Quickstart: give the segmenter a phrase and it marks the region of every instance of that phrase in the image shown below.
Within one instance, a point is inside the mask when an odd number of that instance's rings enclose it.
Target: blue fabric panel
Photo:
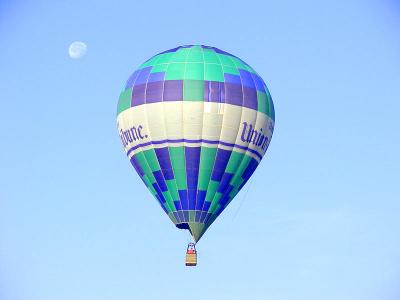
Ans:
[[[252,73],[249,72],[245,70],[239,69],[239,71],[241,79],[242,85],[245,86],[256,89],[255,88],[255,84],[253,78]]]
[[[126,83],[125,89],[133,87],[137,77],[139,75],[140,71],[141,70],[136,70],[129,78]]]
[[[195,189],[188,189],[188,195],[189,209],[191,210],[195,210],[196,202],[197,190]]]
[[[146,90],[146,97],[145,99],[146,103],[150,103],[161,102],[163,97],[163,81],[157,81],[155,82],[151,82],[147,83]]]
[[[137,106],[145,103],[145,99],[146,85],[144,84],[140,85],[136,85],[133,87],[132,96],[131,106]]]
[[[221,181],[222,176],[224,173],[231,154],[231,151],[222,149],[218,149],[217,152],[216,156],[213,170],[212,174],[211,179],[215,181]]]
[[[227,73],[224,74],[225,82],[241,85],[241,80],[240,76]]]
[[[165,182],[164,177],[161,171],[159,169],[158,171],[154,171],[153,174],[156,180],[158,186],[162,192],[164,192],[168,190],[168,188]]]
[[[163,101],[183,101],[183,81],[181,80],[168,80],[164,82],[164,94]]]
[[[178,192],[180,199],[182,210],[188,210],[189,207],[188,198],[187,190],[178,190]]]
[[[228,186],[230,182],[230,181],[234,175],[235,174],[225,172],[224,173],[221,180],[220,185],[218,187],[217,192],[221,193],[225,193],[226,189]]]
[[[148,80],[148,84],[150,82],[163,81],[165,76],[165,72],[156,72],[154,73],[150,73]]]
[[[146,67],[140,70],[140,72],[134,84],[135,86],[138,85],[147,83],[148,78],[150,74],[150,72],[152,68],[152,66],[148,66],[150,67]]]
[[[202,210],[204,204],[207,191],[205,190],[198,190],[197,192],[196,205],[195,209],[198,210]]]
[[[136,156],[132,156],[132,159],[131,157],[130,161],[132,165],[135,169],[138,174],[142,177],[144,174],[144,172],[142,168],[135,157]]]

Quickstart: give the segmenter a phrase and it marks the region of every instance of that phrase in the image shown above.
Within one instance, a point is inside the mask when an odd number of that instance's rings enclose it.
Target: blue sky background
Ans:
[[[400,154],[400,7],[397,1],[380,0],[278,1],[26,1],[0,1],[0,300],[80,300],[185,299],[358,300],[398,300],[400,296],[400,203],[399,198]],[[199,264],[197,268],[184,268],[184,253],[189,237],[187,232],[176,229],[146,189],[124,155],[116,130],[115,117],[117,98],[126,80],[138,65],[154,54],[181,44],[203,44],[215,46],[239,56],[256,69],[269,86],[276,107],[276,126],[270,149],[249,183],[208,231],[199,244]],[[90,49],[82,60],[70,60],[67,52],[69,44],[76,39],[86,42]]]

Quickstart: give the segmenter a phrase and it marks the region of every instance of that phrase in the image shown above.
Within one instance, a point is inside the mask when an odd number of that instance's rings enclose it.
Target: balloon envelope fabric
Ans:
[[[267,150],[273,133],[275,116],[273,103],[267,87],[261,77],[247,64],[237,57],[214,47],[199,45],[187,45],[168,50],[154,56],[141,65],[129,78],[120,96],[117,111],[117,124],[119,135],[127,155],[131,163],[147,187],[158,201],[165,212],[178,228],[189,229],[196,243],[249,179]]]

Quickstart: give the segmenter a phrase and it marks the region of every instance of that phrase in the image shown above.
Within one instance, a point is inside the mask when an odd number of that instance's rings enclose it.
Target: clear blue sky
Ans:
[[[21,1],[0,1],[0,300],[54,300],[213,299],[330,300],[398,300],[400,296],[400,199],[399,195],[400,159],[400,4],[395,0],[267,1]],[[128,77],[138,65],[154,54],[178,45],[199,43],[214,46],[237,55],[253,66],[266,81],[274,100],[276,112],[276,126],[270,149],[250,182],[208,231],[199,244],[199,267],[190,269],[183,264],[188,233],[176,229],[143,185],[124,155],[116,130],[115,117],[117,98]],[[80,39],[88,44],[88,54],[82,60],[72,60],[67,53],[69,43]]]

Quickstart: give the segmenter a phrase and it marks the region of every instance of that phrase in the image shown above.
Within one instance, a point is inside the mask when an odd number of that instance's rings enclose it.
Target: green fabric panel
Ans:
[[[163,195],[166,201],[166,205],[165,205],[167,209],[168,212],[176,211],[175,206],[173,202],[173,200],[169,192],[170,191],[165,191],[167,192],[162,192]]]
[[[224,66],[232,67],[236,69],[236,65],[235,64],[230,58],[230,56],[222,54],[217,54],[218,57],[221,64]]]
[[[158,56],[157,65],[159,64],[168,63],[169,63],[171,58],[173,54],[172,52],[167,52],[169,53],[165,53],[157,55]]]
[[[181,147],[169,147],[169,150],[171,162],[173,169],[175,179],[177,186],[178,189],[187,189],[186,174],[185,162],[185,158],[184,147],[183,146]]]
[[[220,206],[219,201],[223,194],[218,192],[216,192],[214,197],[212,201],[212,203],[208,211],[211,213],[215,213],[216,211],[219,207]]]
[[[185,68],[185,63],[172,63],[168,65],[168,66],[165,77],[165,80],[181,80],[184,78]]]
[[[234,75],[240,75],[239,70],[235,67],[233,67],[223,66],[223,71],[224,73],[228,73]]]
[[[148,164],[151,169],[152,172],[160,170],[160,168],[158,160],[156,155],[154,149],[150,149],[143,152],[146,158],[146,160]]]
[[[273,103],[272,98],[267,87],[265,85],[265,88],[267,92],[267,115],[270,116],[275,122],[275,114],[274,107]]]
[[[148,188],[154,197],[156,197],[157,193],[153,186],[152,187],[152,183],[148,176],[145,174],[146,175],[142,175],[144,176],[142,177],[144,181],[145,181]],[[154,179],[153,177],[153,184],[155,180]]]
[[[131,107],[132,91],[131,87],[130,89],[127,89],[121,93],[119,99],[117,109],[117,115],[121,112]]]
[[[203,49],[204,61],[206,63],[220,64],[220,63],[219,59],[217,55],[213,50],[209,49]]]
[[[242,175],[250,162],[252,158],[253,157],[247,156],[249,155],[244,154],[243,158],[235,173],[235,177],[237,175]]]
[[[253,69],[244,63],[239,59],[235,57],[230,57],[232,61],[233,61],[236,66],[236,67],[241,69],[246,70],[252,73],[256,73]]]
[[[187,56],[186,61],[189,62],[203,62],[203,52],[201,48],[202,47],[194,46],[196,47],[192,47]]]
[[[191,49],[192,48],[181,48],[174,52],[174,53],[171,58],[171,62],[175,62],[173,63],[180,62],[186,62],[186,59]]]
[[[204,64],[202,63],[187,63],[184,75],[186,77],[183,79],[196,80],[204,80]]]
[[[150,73],[162,72],[166,72],[169,64],[165,63],[163,64],[158,64],[156,65],[152,68]]]
[[[262,112],[268,115],[268,105],[267,94],[263,93],[264,92],[257,91],[257,97],[258,105],[257,110],[260,112]]]
[[[204,81],[202,80],[184,80],[184,85],[183,92],[184,90],[183,100],[186,101],[204,101]]]
[[[229,197],[232,199],[238,194],[239,190],[235,188],[234,189],[233,188],[229,194]]]
[[[212,165],[211,167],[207,169],[205,168],[199,169],[198,186],[198,190],[207,190],[210,179],[212,172]]]
[[[237,168],[238,168],[243,158],[244,155],[245,154],[234,151],[232,151],[227,165],[225,171],[226,172],[234,174],[237,172]]]
[[[168,215],[171,220],[175,225],[176,223],[177,225],[178,221],[173,214],[174,213],[169,213]]]
[[[143,171],[146,175],[151,176],[152,182],[150,183],[154,183],[155,181],[154,177],[152,173],[152,171],[148,164],[147,160],[143,152],[138,152],[140,153],[135,154],[135,157],[140,166],[143,170]]]
[[[156,56],[154,56],[147,61],[141,65],[140,65],[139,69],[146,68],[144,67],[152,66],[156,65],[157,61],[158,61],[159,57],[157,54]]]
[[[189,222],[195,222],[195,217],[196,211],[192,210],[190,210],[189,213]]]
[[[172,197],[175,201],[179,199],[179,195],[177,190],[177,186],[175,180],[176,179],[171,179],[173,180],[167,180],[165,181],[169,191]]]
[[[224,78],[223,71],[221,65],[213,64],[206,64],[205,67],[205,73],[204,80],[215,81],[224,82]]]
[[[200,157],[199,171],[198,182],[198,189],[203,190],[207,190],[209,183],[215,160],[217,149],[218,148],[214,148],[202,146],[201,148]]]
[[[213,181],[215,180],[210,180],[208,186],[206,196],[206,200],[210,202],[212,202],[213,199],[217,189],[220,183],[221,182]]]

